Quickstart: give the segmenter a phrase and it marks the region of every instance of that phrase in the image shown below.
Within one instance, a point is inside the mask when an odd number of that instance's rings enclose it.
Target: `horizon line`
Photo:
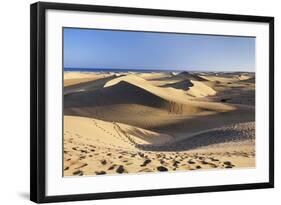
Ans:
[[[91,67],[64,67],[63,69],[84,69],[95,70],[93,69],[108,70],[113,69],[117,70],[121,70],[128,71],[128,70],[132,71],[136,70],[137,72],[138,70],[145,71],[162,71],[173,72],[171,71],[180,72],[188,71],[195,72],[228,72],[242,72],[255,73],[255,69],[254,71],[242,70],[231,70],[227,71],[215,70],[199,70],[201,69],[195,70],[186,69],[188,70],[167,69],[155,69],[139,68],[135,69],[127,68],[109,68]]]

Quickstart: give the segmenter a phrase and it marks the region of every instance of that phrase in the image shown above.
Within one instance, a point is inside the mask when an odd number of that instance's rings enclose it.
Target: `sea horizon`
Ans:
[[[256,72],[248,71],[213,71],[195,70],[178,70],[172,69],[174,70],[164,69],[132,69],[114,68],[73,68],[65,67],[64,70],[64,72],[142,72],[144,73],[157,72],[196,72],[215,73],[254,73]]]

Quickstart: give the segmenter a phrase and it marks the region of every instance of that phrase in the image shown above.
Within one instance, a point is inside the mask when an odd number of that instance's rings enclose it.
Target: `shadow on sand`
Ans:
[[[150,151],[186,151],[206,146],[223,143],[240,141],[245,140],[254,140],[255,136],[255,129],[254,122],[250,122],[248,127],[247,130],[241,129],[237,130],[233,128],[234,129],[217,129],[204,133],[196,135],[187,139],[185,139],[164,144],[165,145],[137,145],[137,147],[143,150]]]

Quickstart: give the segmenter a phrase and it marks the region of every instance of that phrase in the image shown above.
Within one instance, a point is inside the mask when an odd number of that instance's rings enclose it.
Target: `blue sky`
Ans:
[[[162,33],[121,31],[88,29],[78,29],[64,28],[64,67],[71,68],[109,68],[165,70],[220,71],[255,71],[255,38],[251,37],[239,37],[223,36],[184,34]]]

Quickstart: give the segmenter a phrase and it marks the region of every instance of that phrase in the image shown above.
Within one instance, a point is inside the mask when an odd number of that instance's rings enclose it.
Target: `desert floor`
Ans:
[[[128,72],[113,73],[109,72],[64,72],[64,176],[113,174],[166,171],[210,169],[232,168],[255,167],[255,77],[254,73],[239,72],[227,73],[182,72],[178,73],[168,72],[152,72],[148,73]]]

